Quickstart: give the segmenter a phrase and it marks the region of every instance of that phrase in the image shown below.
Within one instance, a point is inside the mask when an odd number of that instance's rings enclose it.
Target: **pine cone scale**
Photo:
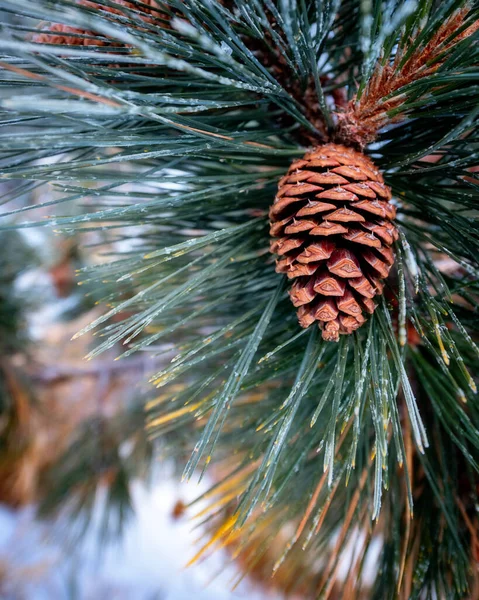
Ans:
[[[293,282],[290,295],[293,304],[298,310],[298,317],[301,327],[308,327],[316,322],[322,330],[323,338],[329,341],[337,341],[340,334],[350,334],[361,326],[375,309],[374,297],[382,293],[385,279],[394,263],[394,254],[391,247],[398,236],[396,228],[392,222],[396,215],[395,207],[390,203],[391,193],[378,170],[366,156],[354,150],[335,144],[328,144],[317,148],[292,164],[287,174],[280,180],[277,195],[269,213],[272,237],[271,252],[277,255],[276,271],[287,275]]]

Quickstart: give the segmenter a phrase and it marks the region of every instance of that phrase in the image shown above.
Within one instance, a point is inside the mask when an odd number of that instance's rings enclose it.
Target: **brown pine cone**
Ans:
[[[384,280],[395,260],[392,245],[398,237],[397,229],[392,222],[397,212],[390,202],[391,194],[376,166],[364,154],[336,143],[319,146],[291,165],[287,174],[280,180],[275,201],[270,210],[271,234],[277,240],[272,240],[270,251],[277,255],[276,270],[295,280],[289,293],[294,306],[298,308],[299,324],[306,329],[317,320],[324,340],[338,341],[340,334],[350,334],[365,322],[365,314],[375,311],[374,295],[382,293]]]
[[[119,42],[112,40],[111,41],[99,39],[95,32],[84,30],[63,24],[55,23],[48,26],[49,32],[40,32],[33,36],[33,41],[37,43],[43,43],[76,46],[82,45],[87,46],[105,46],[114,45],[118,46]],[[160,3],[156,0],[139,0],[141,4],[137,4],[127,0],[116,0],[119,5],[141,12],[141,19],[145,22],[153,23],[155,19],[163,19],[167,17],[159,11]],[[102,6],[97,3],[90,0],[77,0],[78,5],[96,9],[120,15],[122,14],[121,10],[112,7]],[[147,5],[151,8],[148,8],[142,5]]]

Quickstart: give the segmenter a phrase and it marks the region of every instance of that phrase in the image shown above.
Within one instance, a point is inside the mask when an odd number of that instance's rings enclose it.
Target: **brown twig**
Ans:
[[[361,148],[374,141],[380,129],[389,123],[394,123],[404,119],[404,114],[399,113],[391,117],[388,113],[401,107],[406,99],[406,95],[400,93],[401,89],[414,82],[434,74],[445,61],[448,53],[457,43],[473,34],[479,27],[478,21],[468,27],[464,28],[470,9],[465,7],[451,15],[439,28],[426,45],[420,45],[405,59],[407,49],[403,46],[399,48],[393,61],[388,64],[378,63],[362,95],[351,100],[346,110],[337,113],[338,123],[337,141]],[[414,43],[414,38],[409,44]]]
[[[41,384],[49,384],[71,379],[86,377],[99,377],[103,374],[107,373],[110,375],[122,374],[126,371],[152,369],[162,363],[162,360],[148,359],[144,357],[135,357],[119,361],[99,361],[91,363],[83,367],[78,367],[58,364],[54,366],[46,366],[45,368],[34,371],[31,375],[31,379],[35,382]]]

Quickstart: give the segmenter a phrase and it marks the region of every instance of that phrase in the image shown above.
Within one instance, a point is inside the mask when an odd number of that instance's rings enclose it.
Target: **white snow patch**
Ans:
[[[237,572],[235,565],[226,564],[229,558],[225,553],[217,552],[207,559],[188,568],[184,567],[199,547],[197,541],[201,533],[187,517],[177,520],[172,519],[171,510],[178,499],[188,502],[205,489],[207,485],[177,484],[168,478],[149,490],[141,484],[135,484],[133,492],[136,515],[128,525],[122,541],[107,547],[101,555],[96,551],[96,541],[94,532],[75,550],[67,552],[57,539],[51,539],[51,524],[35,522],[33,507],[16,511],[0,506],[0,565],[8,565],[6,581],[0,580],[0,597],[27,600],[106,600],[279,600],[278,596],[259,589],[246,579],[235,591],[231,591],[233,578]]]

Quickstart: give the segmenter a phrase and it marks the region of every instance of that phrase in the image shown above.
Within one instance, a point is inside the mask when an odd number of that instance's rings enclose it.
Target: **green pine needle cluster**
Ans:
[[[145,19],[142,1],[134,8],[109,0],[97,0],[97,8],[70,0],[0,0],[4,18],[1,35],[0,154],[2,178],[16,183],[5,198],[1,228],[46,226],[77,234],[95,232],[108,249],[107,260],[80,273],[106,311],[84,331],[95,329],[100,341],[90,356],[122,343],[124,356],[140,351],[176,356],[151,378],[161,392],[147,404],[147,433],[166,442],[172,456],[184,448],[184,432],[195,439],[184,476],[201,475],[212,460],[224,475],[225,490],[207,517],[215,539],[245,555],[247,569],[253,570],[286,523],[293,523],[296,533],[283,543],[275,571],[285,570],[285,588],[306,590],[306,597],[411,598],[465,598],[477,588],[478,524],[479,414],[475,380],[479,371],[479,258],[478,181],[473,168],[479,164],[479,34],[459,35],[479,19],[478,3],[459,0],[397,0],[362,2],[358,0],[164,0],[158,18]],[[270,254],[267,213],[282,175],[307,149],[304,139],[334,139],[340,96],[348,103],[364,93],[375,69],[393,64],[396,52],[425,48],[445,21],[461,10],[466,14],[455,44],[432,74],[404,86],[381,100],[402,99],[387,115],[391,122],[365,150],[381,169],[397,203],[400,239],[396,245],[396,267],[374,316],[359,331],[335,344],[322,341],[317,329],[300,330],[281,275],[276,274]],[[81,30],[89,45],[37,43],[36,36],[58,22]],[[364,582],[365,557],[375,542],[381,549],[373,584]],[[338,574],[349,540],[363,548],[342,581]],[[49,190],[49,200],[40,206],[24,204],[25,193],[41,185]],[[312,89],[324,127],[319,127],[302,100]],[[177,428],[182,435],[165,436]]]

